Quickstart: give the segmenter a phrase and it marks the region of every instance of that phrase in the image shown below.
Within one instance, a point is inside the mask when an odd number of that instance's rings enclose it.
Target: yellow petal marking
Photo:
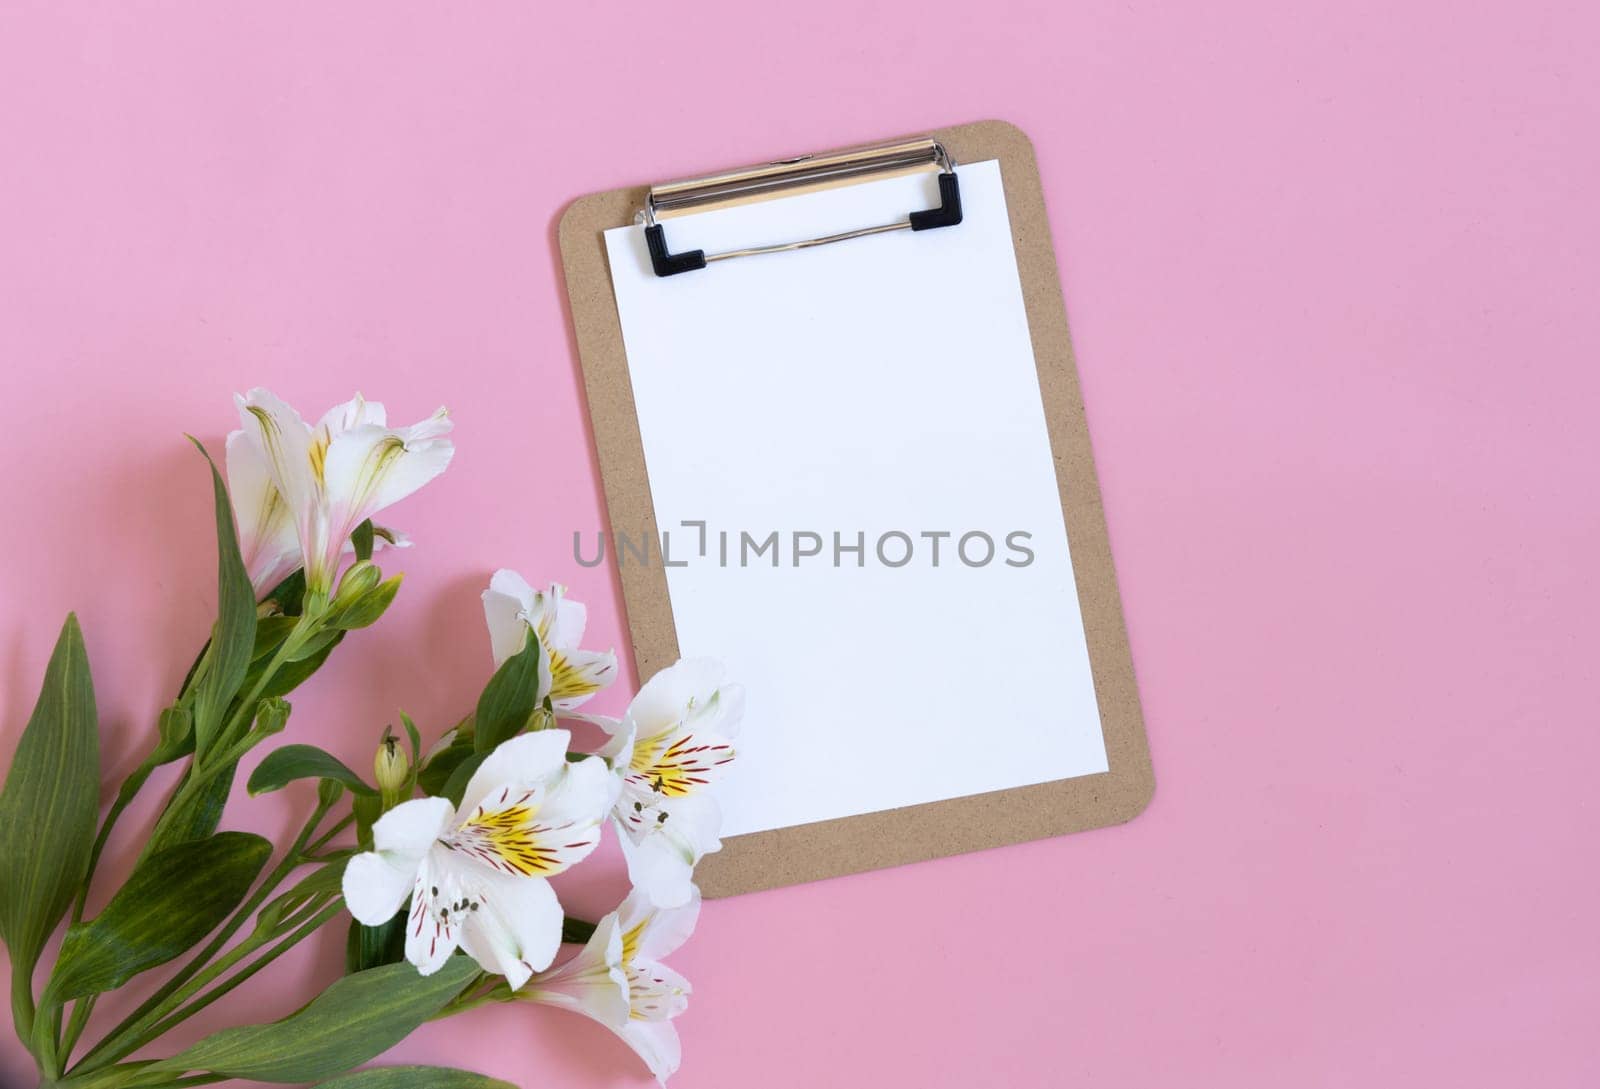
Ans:
[[[560,651],[550,650],[549,657],[552,679],[551,697],[555,699],[568,698],[591,694],[598,691],[602,686],[600,682],[586,675],[577,667]]]
[[[631,965],[637,953],[640,942],[649,920],[643,920],[622,934],[622,951],[621,962],[624,967]]]
[[[654,736],[636,741],[631,760],[629,780],[666,797],[681,797],[708,783],[711,775],[717,767],[732,760],[734,756],[733,746],[724,740],[700,745],[692,734],[676,735],[670,730]]]
[[[555,853],[541,843],[535,821],[538,810],[535,804],[518,804],[490,812],[478,811],[461,826],[450,840],[449,845],[506,872],[522,876],[537,876],[560,872]]]

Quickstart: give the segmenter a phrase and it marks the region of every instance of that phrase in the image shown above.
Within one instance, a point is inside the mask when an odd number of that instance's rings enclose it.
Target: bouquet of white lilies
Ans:
[[[413,427],[389,427],[382,405],[355,397],[311,426],[268,391],[237,398],[242,427],[227,438],[226,479],[212,466],[219,559],[217,621],[175,699],[158,717],[152,748],[101,814],[99,739],[93,687],[77,619],[68,616],[0,797],[0,931],[11,961],[15,1031],[37,1060],[42,1087],[159,1089],[241,1079],[356,1089],[480,1089],[505,1084],[467,1071],[430,1067],[360,1068],[426,1022],[495,1002],[538,1002],[584,1013],[613,1029],[663,1082],[680,1064],[674,1018],[685,1008],[690,984],[659,961],[690,936],[699,910],[694,866],[719,846],[719,811],[710,789],[731,760],[743,697],[710,660],[684,660],[649,679],[619,720],[579,710],[617,675],[615,655],[581,648],[586,612],[556,584],[538,590],[512,571],[496,572],[483,598],[495,668],[473,709],[425,751],[418,727],[402,712],[404,738],[384,730],[370,781],[314,745],[286,744],[265,755],[247,780],[252,795],[316,779],[316,803],[296,837],[280,850],[258,834],[217,830],[242,757],[289,727],[289,693],[324,665],[348,634],[379,622],[401,586],[373,562],[377,551],[409,542],[371,519],[438,476],[452,460],[451,422],[443,409]],[[283,1019],[225,1029],[163,1055],[163,1036],[348,910],[345,975]],[[92,919],[84,914],[112,827],[159,766],[180,762],[181,775],[126,879]],[[588,858],[610,824],[618,837],[633,891],[598,922],[566,916],[548,879]],[[129,1014],[80,1050],[100,995],[138,984],[183,957]],[[69,925],[46,975],[36,970],[63,919]],[[593,752],[576,751],[566,723],[599,739]]]

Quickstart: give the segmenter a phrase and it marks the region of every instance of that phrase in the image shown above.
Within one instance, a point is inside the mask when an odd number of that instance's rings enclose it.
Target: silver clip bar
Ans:
[[[960,224],[962,213],[955,163],[941,143],[927,138],[800,157],[754,167],[661,184],[650,188],[642,215],[653,269],[659,277],[700,269],[713,261],[809,248],[855,238],[901,230],[923,230]],[[709,254],[699,250],[671,253],[660,219],[865,181],[929,170],[938,170],[941,202],[938,208],[910,212],[905,220],[815,238]]]

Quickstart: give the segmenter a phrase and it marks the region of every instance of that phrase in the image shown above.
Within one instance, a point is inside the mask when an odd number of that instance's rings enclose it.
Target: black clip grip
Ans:
[[[957,175],[953,172],[945,172],[938,175],[941,204],[938,208],[914,212],[909,215],[911,230],[918,231],[956,225],[962,223],[963,215]]]
[[[673,255],[668,249],[662,225],[658,223],[645,227],[645,236],[653,270],[658,277],[663,277],[705,268],[706,260],[704,250],[695,250]]]

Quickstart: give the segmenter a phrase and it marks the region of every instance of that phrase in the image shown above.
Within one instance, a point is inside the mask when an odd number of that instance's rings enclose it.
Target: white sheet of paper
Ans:
[[[670,545],[668,583],[681,652],[719,657],[748,692],[736,766],[721,786],[725,836],[789,826],[1106,771],[1107,761],[997,161],[959,167],[965,222],[953,228],[884,234],[806,250],[731,260],[671,278],[652,275],[641,226],[610,229],[606,241],[657,520]],[[880,181],[667,220],[671,249],[718,251],[788,241],[893,221],[939,200],[932,174]],[[956,553],[960,537],[974,531],[994,540],[994,559],[971,567]],[[1013,532],[1028,533],[1029,564],[1006,544]],[[970,538],[967,560],[983,559],[983,540]],[[778,548],[752,552],[776,530]],[[638,541],[640,527],[614,526]]]

